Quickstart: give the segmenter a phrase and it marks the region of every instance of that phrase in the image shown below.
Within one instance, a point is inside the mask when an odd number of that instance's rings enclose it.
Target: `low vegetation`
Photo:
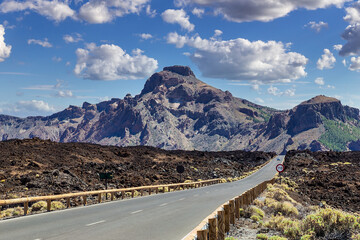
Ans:
[[[360,239],[360,216],[352,213],[329,207],[325,202],[321,206],[306,206],[294,200],[291,196],[296,195],[296,184],[289,179],[281,178],[281,184],[277,183],[273,185],[269,185],[266,191],[259,198],[254,201],[254,204],[245,209],[240,210],[241,216],[252,221],[258,227],[266,228],[273,231],[273,237],[265,233],[260,233],[256,235],[256,239],[278,239],[301,240],[332,239]]]
[[[360,128],[339,121],[330,120],[323,118],[323,121],[325,129],[325,133],[320,137],[319,141],[323,144],[328,148],[335,151],[346,151],[347,147],[346,146],[348,142],[358,140],[360,137]]]

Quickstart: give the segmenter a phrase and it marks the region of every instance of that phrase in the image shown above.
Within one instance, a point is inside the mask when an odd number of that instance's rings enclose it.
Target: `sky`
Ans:
[[[0,2],[0,114],[23,117],[32,116],[46,116],[64,109],[70,105],[81,106],[83,102],[96,103],[114,98],[122,98],[129,93],[134,96],[140,93],[146,81],[151,75],[167,66],[182,65],[190,66],[199,79],[217,88],[228,90],[236,97],[243,98],[258,104],[278,109],[290,109],[302,102],[320,94],[338,98],[344,104],[360,109],[360,1],[341,0],[116,0],[4,0]]]

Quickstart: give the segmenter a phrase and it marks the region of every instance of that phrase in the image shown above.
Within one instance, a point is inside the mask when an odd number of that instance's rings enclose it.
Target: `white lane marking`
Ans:
[[[132,214],[135,214],[143,211],[144,210],[140,210],[136,211],[130,213]]]
[[[169,203],[164,203],[158,206],[161,206],[159,207],[165,206]]]
[[[185,199],[186,198],[183,198],[179,199],[179,201],[181,201]]]
[[[102,221],[94,222],[95,223],[86,224],[86,226],[90,226],[98,224],[105,222],[105,220],[100,220]]]
[[[36,238],[38,239],[33,239],[36,240],[43,240],[40,238]]]

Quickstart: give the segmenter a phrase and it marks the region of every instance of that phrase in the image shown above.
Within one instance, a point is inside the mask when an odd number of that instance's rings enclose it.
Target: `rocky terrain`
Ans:
[[[118,188],[183,182],[187,180],[197,181],[203,179],[238,177],[270,159],[275,153],[234,151],[220,152],[180,151],[182,150],[168,151],[151,147],[119,147],[80,143],[59,143],[48,140],[32,139],[12,140],[0,142],[0,199],[13,198],[25,196],[35,196],[73,192],[88,190],[105,189],[105,182],[99,180],[98,172],[112,172],[114,178],[109,181],[109,188]],[[184,166],[186,171],[180,176],[175,170],[178,165]]]
[[[305,202],[316,205],[323,204],[322,201],[333,207],[349,211],[360,213],[360,152],[318,152],[314,153],[309,151],[291,151],[287,153],[285,163],[286,171],[280,175],[291,178],[298,185],[297,189]]]
[[[262,151],[284,153],[289,150],[297,149],[301,150],[308,149],[315,151],[332,149],[337,151],[352,150],[360,150],[360,126],[359,109],[343,106],[339,100],[323,96],[318,96],[302,103],[290,110],[280,111],[258,105],[243,99],[234,97],[230,92],[217,89],[197,79],[190,68],[181,66],[166,67],[160,72],[154,74],[147,80],[143,89],[140,94],[133,97],[129,94],[123,99],[116,98],[96,104],[84,103],[81,107],[71,106],[62,111],[46,117],[34,117],[22,118],[0,115],[0,140],[32,138],[37,137],[58,142],[81,142],[96,143],[104,145],[127,146],[144,145],[167,149],[199,150],[204,151],[228,151],[235,150]]]

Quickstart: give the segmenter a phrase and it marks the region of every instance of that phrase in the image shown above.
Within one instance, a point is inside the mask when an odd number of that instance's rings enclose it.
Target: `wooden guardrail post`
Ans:
[[[66,198],[66,207],[69,208],[70,208],[70,198],[68,198],[70,197]]]
[[[47,210],[48,212],[51,211],[51,200],[47,200],[46,203],[47,201]]]
[[[233,224],[234,226],[235,222],[235,205],[234,200],[230,200],[229,202],[230,210],[230,224]]]
[[[125,191],[121,191],[121,198],[124,199],[126,194]]]
[[[251,195],[250,190],[246,192],[246,206],[249,206],[251,202]]]
[[[149,195],[151,195],[152,189],[150,188],[148,189]]]
[[[160,193],[159,192],[159,190],[158,186],[155,190],[156,194]]]
[[[198,231],[197,232],[197,240],[208,240],[207,234],[208,232],[208,230],[200,230]]]
[[[98,203],[101,203],[102,199],[102,194],[100,192],[98,195]]]
[[[111,194],[110,199],[112,202],[114,199],[114,192],[109,193]]]
[[[131,192],[131,197],[134,198],[134,195],[135,191],[133,189]]]
[[[143,196],[144,192],[142,188],[140,191],[141,196]]]
[[[229,204],[225,204],[224,206],[225,218],[225,231],[226,233],[230,231],[230,206]]]
[[[85,206],[87,203],[87,196],[85,194],[83,197],[83,205]]]
[[[217,224],[218,232],[218,236],[217,240],[224,240],[225,238],[225,211],[223,210],[217,212],[218,219]]]
[[[217,240],[217,219],[215,218],[210,218],[209,221],[209,240]]]
[[[238,198],[235,198],[235,216],[238,220],[240,217],[240,197],[236,197]]]
[[[25,202],[24,205],[24,215],[27,215],[28,211],[28,202]]]

